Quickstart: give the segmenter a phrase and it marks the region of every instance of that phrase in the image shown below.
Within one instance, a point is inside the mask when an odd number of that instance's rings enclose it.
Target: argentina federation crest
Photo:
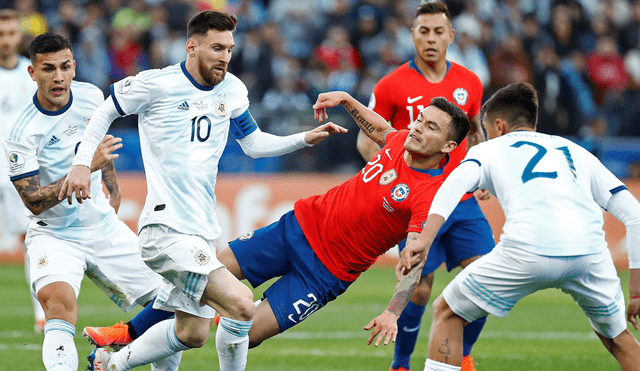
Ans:
[[[215,104],[215,107],[214,112],[216,116],[221,117],[221,118],[226,116],[227,114],[227,107],[225,99],[224,99],[220,97]]]
[[[409,188],[407,184],[402,183],[395,186],[394,186],[391,192],[391,196],[394,201],[398,202],[403,201],[407,198],[409,193]]]
[[[463,88],[458,88],[454,90],[453,94],[453,98],[457,104],[461,106],[466,104],[468,100],[469,96],[467,91]]]

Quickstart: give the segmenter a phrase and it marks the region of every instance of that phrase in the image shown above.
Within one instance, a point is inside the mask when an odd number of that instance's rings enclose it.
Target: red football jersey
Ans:
[[[390,122],[393,127],[399,130],[407,128],[424,108],[428,106],[432,98],[441,96],[456,104],[466,113],[470,120],[479,113],[482,104],[483,88],[480,80],[475,73],[456,63],[448,62],[448,70],[444,79],[438,83],[430,83],[418,69],[413,60],[403,64],[381,79],[375,86],[369,103],[369,107]],[[450,160],[444,170],[446,178],[466,156],[467,144],[466,138],[451,154]],[[471,195],[466,195],[462,200],[468,199]]]
[[[308,241],[320,260],[332,274],[345,281],[353,281],[374,263],[377,258],[406,237],[408,232],[421,232],[434,196],[443,181],[443,169],[418,170],[408,167],[403,158],[404,143],[408,135],[407,129],[387,134],[386,144],[370,162],[357,174],[345,183],[333,188],[326,193],[297,201],[294,206],[295,215]]]

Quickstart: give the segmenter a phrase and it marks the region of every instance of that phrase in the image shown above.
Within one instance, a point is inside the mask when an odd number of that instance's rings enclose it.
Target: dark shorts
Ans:
[[[280,220],[253,232],[242,236],[229,244],[245,277],[254,288],[275,277],[281,277],[263,292],[269,302],[279,324],[281,333],[297,324],[344,292],[352,282],[340,280],[330,273],[318,258],[303,233],[292,210],[282,216]]]
[[[468,258],[489,253],[495,245],[492,231],[475,198],[471,197],[470,199],[460,202],[440,230],[430,249],[422,274],[424,276],[434,271],[445,262],[448,271],[460,265],[460,262]],[[405,247],[406,239],[399,244],[400,252]]]

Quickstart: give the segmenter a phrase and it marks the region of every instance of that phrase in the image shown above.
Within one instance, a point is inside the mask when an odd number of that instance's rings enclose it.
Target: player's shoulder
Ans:
[[[100,104],[104,101],[104,93],[97,86],[87,82],[82,82],[73,80],[71,84],[71,91],[73,95],[74,102],[78,100],[81,101],[90,101],[95,103]]]
[[[14,141],[19,141],[25,134],[27,128],[30,127],[38,126],[36,118],[39,116],[39,111],[34,102],[34,98],[25,100],[18,106],[7,125],[4,125],[3,132],[5,138]]]

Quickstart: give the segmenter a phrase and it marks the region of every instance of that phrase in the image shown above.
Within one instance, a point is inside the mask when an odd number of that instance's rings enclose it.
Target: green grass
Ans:
[[[259,347],[250,351],[247,370],[388,370],[393,352],[392,346],[366,346],[367,333],[361,329],[385,308],[393,291],[395,279],[392,270],[372,269],[364,274],[343,296],[289,331],[265,342]],[[569,297],[558,290],[546,290],[523,299],[505,319],[490,317],[473,352],[478,371],[523,370],[614,370],[619,368],[614,358],[606,351],[591,329],[587,319]],[[42,336],[33,332],[33,314],[22,267],[0,265],[0,370],[42,370],[41,350]],[[110,325],[122,319],[127,320],[137,312],[125,314],[89,281],[85,280],[78,300],[79,314],[76,342],[80,359],[80,370],[86,367],[84,357],[93,349],[80,334],[83,326]],[[218,370],[213,327],[210,341],[203,348],[185,352],[180,370]],[[422,370],[427,351],[428,330],[431,319],[431,306],[427,306],[419,341],[412,362],[412,370]],[[434,288],[434,298],[455,274],[438,271]],[[620,272],[625,292],[628,279],[626,272]],[[148,365],[139,370],[151,370]]]

